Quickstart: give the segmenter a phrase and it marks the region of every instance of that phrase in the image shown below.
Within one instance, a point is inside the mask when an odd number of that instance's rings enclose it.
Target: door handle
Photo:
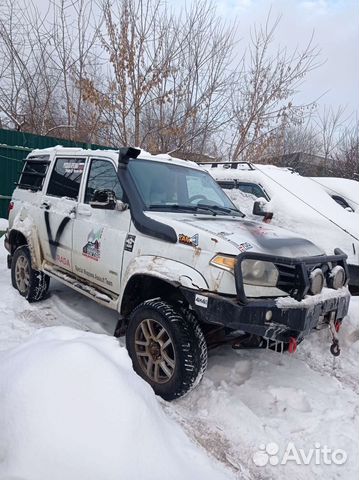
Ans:
[[[85,216],[90,216],[92,215],[92,211],[91,207],[86,206],[82,205],[83,206],[79,205],[77,208],[77,214],[79,214]]]

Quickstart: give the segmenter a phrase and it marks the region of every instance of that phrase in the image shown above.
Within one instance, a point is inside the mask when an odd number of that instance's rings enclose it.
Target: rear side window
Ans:
[[[242,191],[242,192],[251,194],[258,198],[263,197],[267,199],[268,199],[266,194],[260,186],[256,184],[250,183],[238,182],[238,186],[237,188]]]
[[[41,190],[44,182],[49,164],[49,158],[48,154],[43,156],[37,156],[31,157],[25,160],[25,164],[21,175],[19,183],[17,183],[18,188],[34,190]]]
[[[235,189],[236,187],[236,183],[231,181],[218,181],[217,183],[222,187],[220,188],[227,189]]]
[[[237,180],[233,180],[235,181],[218,181],[218,184],[224,189],[238,189],[243,192],[246,193],[253,195],[258,198],[262,197],[269,201],[270,200],[268,196],[262,188],[258,185],[253,183],[244,182],[240,182]]]
[[[84,158],[79,158],[64,157],[55,159],[55,163],[49,182],[47,192],[48,195],[60,197],[66,197],[77,200],[82,176],[86,159]]]

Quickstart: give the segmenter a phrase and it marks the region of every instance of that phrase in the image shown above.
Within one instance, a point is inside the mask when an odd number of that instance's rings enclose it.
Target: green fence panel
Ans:
[[[34,148],[46,148],[58,145],[66,147],[76,147],[88,149],[109,149],[109,147],[81,142],[74,142],[69,140],[53,137],[41,136],[29,133],[0,129],[0,218],[7,218],[8,214],[8,205],[23,165],[23,160]]]

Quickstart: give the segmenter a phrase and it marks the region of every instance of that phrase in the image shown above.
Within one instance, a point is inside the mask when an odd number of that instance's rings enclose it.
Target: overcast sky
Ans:
[[[302,102],[311,102],[327,92],[319,101],[319,105],[327,105],[335,108],[341,105],[346,106],[348,114],[359,111],[359,0],[212,0],[218,15],[229,21],[236,19],[238,35],[241,40],[238,47],[240,56],[248,42],[250,26],[264,22],[270,10],[273,20],[280,14],[282,18],[276,33],[276,43],[291,48],[304,48],[314,31],[314,39],[313,43],[321,49],[320,60],[324,64],[309,74],[297,99]],[[197,0],[167,0],[168,4],[176,10]],[[42,10],[46,8],[50,0],[33,0]]]
[[[273,17],[282,16],[276,35],[276,41],[280,44],[291,48],[304,47],[314,30],[314,42],[321,50],[320,60],[326,62],[315,71],[311,72],[302,88],[300,98],[306,101],[314,100],[327,92],[320,100],[321,105],[331,105],[336,108],[339,104],[346,105],[348,114],[359,109],[359,0],[213,0],[219,15],[229,19],[238,18],[238,31],[244,45],[249,38],[249,27],[256,23],[264,22],[270,9]],[[175,0],[168,0],[173,4]]]

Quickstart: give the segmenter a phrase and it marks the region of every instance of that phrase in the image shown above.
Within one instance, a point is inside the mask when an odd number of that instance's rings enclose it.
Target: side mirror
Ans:
[[[252,210],[253,215],[264,216],[266,215],[267,211],[267,200],[263,198],[259,198],[254,202],[253,207],[253,212]]]
[[[114,192],[111,190],[105,189],[103,190],[96,190],[93,195],[92,201],[89,203],[92,208],[104,209],[113,210],[115,209],[117,205],[116,196]]]
[[[254,202],[253,207],[253,215],[263,216],[263,222],[268,223],[270,223],[273,217],[273,213],[269,211],[268,210],[268,204],[267,200],[263,198],[259,198]]]

